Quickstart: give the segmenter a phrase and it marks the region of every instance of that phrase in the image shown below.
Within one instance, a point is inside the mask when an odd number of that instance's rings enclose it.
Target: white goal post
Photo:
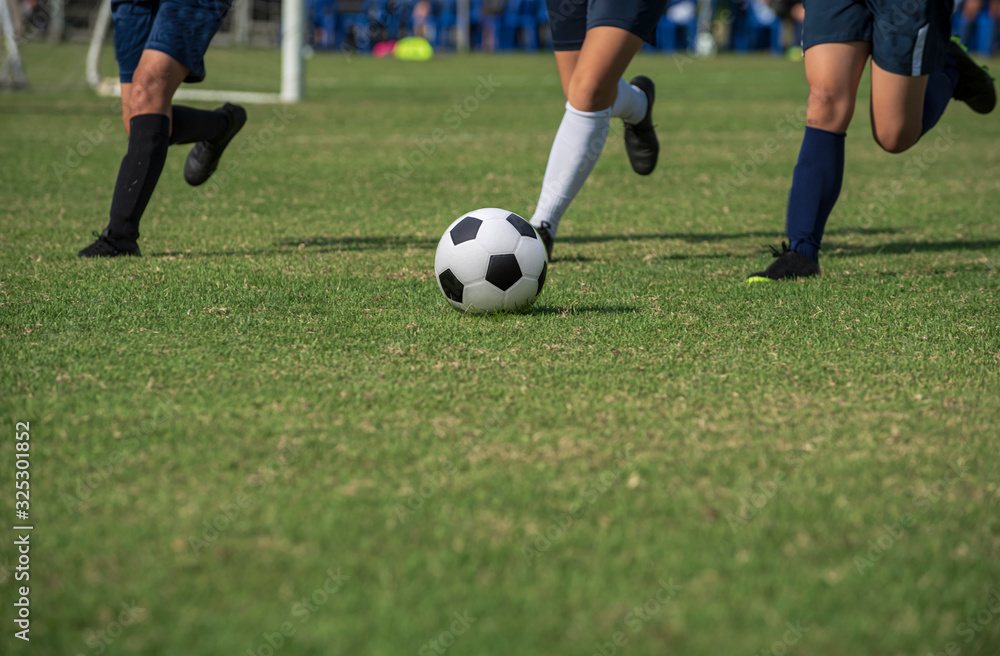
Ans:
[[[281,29],[281,80],[279,93],[266,93],[232,90],[201,89],[183,86],[175,93],[175,98],[194,100],[253,103],[293,103],[301,101],[304,96],[304,60],[305,0],[282,0]],[[101,50],[111,24],[111,0],[102,0],[92,36],[86,64],[86,76],[89,85],[101,96],[120,96],[120,86],[117,78],[101,78],[99,70]],[[242,4],[253,0],[235,0]]]
[[[6,52],[0,65],[0,88],[20,89],[27,87],[27,81],[22,64],[17,42],[18,36],[10,6],[7,0],[0,0],[0,23],[2,23],[2,33]]]

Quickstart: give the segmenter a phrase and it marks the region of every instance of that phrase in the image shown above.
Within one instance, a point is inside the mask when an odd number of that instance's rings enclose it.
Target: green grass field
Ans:
[[[180,176],[186,148],[173,149],[142,226],[143,258],[80,262],[74,256],[105,223],[114,179],[126,143],[114,101],[96,97],[83,84],[84,47],[33,47],[25,51],[32,90],[0,95],[0,457],[2,464],[0,579],[3,654],[297,655],[416,654],[927,656],[1000,654],[1000,120],[953,105],[935,131],[903,156],[886,155],[871,140],[865,89],[848,140],[846,182],[828,229],[822,278],[776,285],[743,285],[783,234],[785,200],[802,133],[806,88],[801,64],[763,56],[706,61],[642,55],[631,68],[657,79],[661,164],[648,179],[631,173],[617,124],[593,175],[563,222],[544,293],[531,313],[471,318],[450,310],[431,272],[442,229],[466,210],[496,205],[530,216],[563,103],[552,56],[441,57],[422,65],[325,54],[308,62],[308,102],[288,108],[250,107],[250,121],[203,192],[190,189]],[[211,87],[277,91],[279,63],[276,52],[216,50],[207,58]],[[18,582],[14,476],[16,422],[30,422],[30,582]],[[18,587],[30,584],[30,644],[14,638]]]

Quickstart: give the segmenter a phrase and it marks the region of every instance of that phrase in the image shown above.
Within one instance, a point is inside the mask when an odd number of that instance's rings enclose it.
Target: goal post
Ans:
[[[279,91],[275,93],[266,93],[236,90],[205,89],[182,85],[173,96],[178,99],[251,103],[293,103],[301,101],[304,96],[304,65],[305,0],[282,0],[281,15],[281,77]],[[120,85],[117,78],[102,78],[99,71],[101,52],[111,24],[111,0],[102,0],[92,34],[86,62],[86,76],[89,86],[102,96],[120,96]],[[246,7],[234,6],[231,11],[235,12],[234,22],[239,33],[248,29],[243,24],[247,16]],[[235,5],[243,5],[253,0],[236,0]]]
[[[18,47],[18,30],[15,29],[14,18],[11,12],[11,4],[6,0],[0,0],[0,23],[2,23],[2,34],[5,45],[5,53],[0,68],[0,88],[22,89],[28,85]]]

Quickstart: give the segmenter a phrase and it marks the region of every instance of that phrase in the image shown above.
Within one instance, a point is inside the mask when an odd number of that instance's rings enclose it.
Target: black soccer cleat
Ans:
[[[551,225],[548,221],[542,221],[541,226],[533,226],[540,238],[546,250],[548,260],[552,262],[552,251],[554,239],[550,231]]]
[[[652,80],[645,76],[636,76],[629,83],[644,92],[648,100],[647,113],[641,121],[635,124],[624,121],[624,136],[626,150],[633,170],[640,175],[649,175],[656,167],[659,150],[659,144],[652,120],[652,111],[655,98],[655,86]]]
[[[139,246],[133,241],[112,241],[109,233],[109,229],[105,228],[101,233],[93,233],[97,238],[93,243],[82,250],[78,252],[77,256],[83,258],[130,256],[141,257]]]
[[[238,105],[227,103],[214,111],[224,114],[228,119],[229,125],[226,131],[214,140],[197,142],[192,148],[186,160],[184,168],[184,178],[191,186],[198,186],[207,181],[215,171],[224,150],[230,142],[246,123],[247,117],[245,109]]]
[[[968,54],[967,49],[961,42],[958,36],[953,36],[947,47],[947,52],[954,57],[959,75],[958,81],[953,95],[954,99],[964,102],[974,111],[981,114],[990,113],[995,107],[997,103],[997,96],[994,81],[987,68],[976,63]]]
[[[818,262],[789,249],[787,242],[782,242],[782,250],[780,251],[771,246],[772,255],[776,259],[766,270],[752,274],[746,279],[746,283],[768,282],[793,278],[820,275],[820,268]]]

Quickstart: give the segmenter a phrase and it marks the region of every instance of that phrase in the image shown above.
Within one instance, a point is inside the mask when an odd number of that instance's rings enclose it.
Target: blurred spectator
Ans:
[[[506,0],[483,0],[481,8],[481,47],[484,52],[492,52],[498,49],[500,45],[499,40],[500,36],[499,32],[501,23],[501,17],[504,13],[507,4]]]
[[[801,0],[771,0],[771,8],[780,19],[786,24],[791,23],[793,29],[791,43],[786,42],[787,52],[791,58],[791,53],[797,49],[797,53],[801,55],[802,33],[802,29],[805,13],[803,5]]]
[[[413,26],[413,35],[429,40],[433,40],[433,34],[429,34],[429,24],[432,13],[432,9],[430,0],[417,0],[413,7],[411,18]]]
[[[335,16],[338,10],[336,0],[309,0],[309,8],[313,33],[313,44],[319,47],[333,47],[336,37],[334,28],[335,24]]]
[[[695,18],[697,10],[696,3],[692,0],[674,0],[668,4],[666,14],[669,20],[678,25],[685,25]]]
[[[965,0],[962,4],[961,11],[966,20],[970,22],[975,20],[987,3],[987,0]],[[995,21],[1000,17],[1000,0],[989,0],[988,7],[989,16]]]

